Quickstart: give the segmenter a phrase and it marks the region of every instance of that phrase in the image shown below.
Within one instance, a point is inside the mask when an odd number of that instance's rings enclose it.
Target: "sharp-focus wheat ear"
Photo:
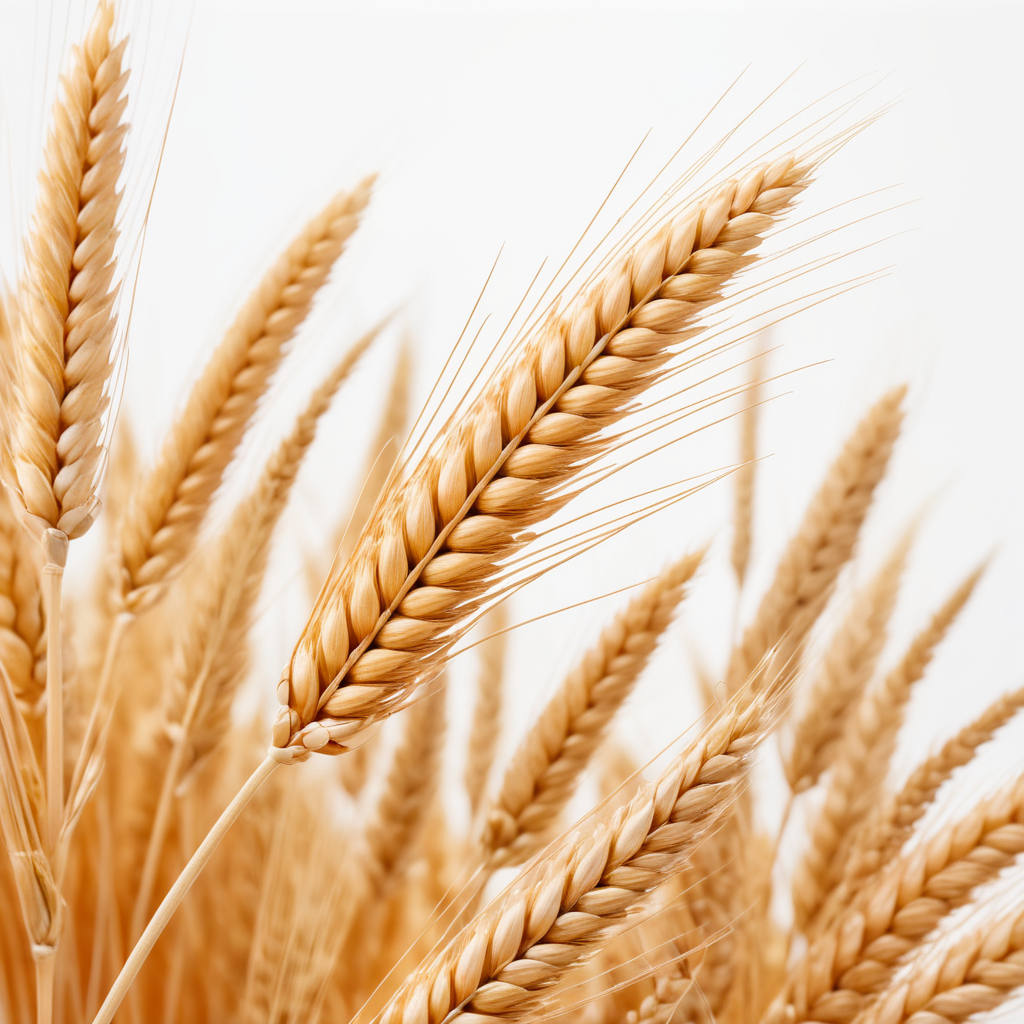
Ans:
[[[807,184],[810,166],[789,155],[728,181],[657,230],[577,296],[561,314],[552,314],[457,417],[449,421],[425,456],[381,497],[350,559],[331,574],[300,638],[277,693],[285,706],[274,729],[275,756],[286,761],[305,757],[313,750],[338,753],[348,737],[400,706],[420,679],[436,671],[500,575],[503,563],[529,540],[526,530],[568,502],[571,477],[611,443],[601,429],[623,417],[634,399],[659,376],[675,345],[687,338],[699,308],[719,296],[727,281],[754,258],[747,254]]]
[[[45,637],[40,582],[41,564],[37,547],[18,523],[5,489],[0,486],[0,660],[8,674],[19,705],[25,713],[34,713],[45,687]]]
[[[774,719],[782,684],[776,680],[757,696],[744,688],[653,784],[647,784],[608,824],[572,834],[550,848],[525,875],[461,930],[447,946],[428,957],[405,981],[377,1019],[383,1024],[417,1021],[421,1024],[441,1024],[453,1011],[516,1019],[535,1008],[541,994],[621,927],[706,835],[733,800],[745,776],[750,756]]]
[[[873,808],[869,821],[856,833],[856,841],[846,860],[842,882],[829,897],[830,903],[846,905],[872,876],[898,852],[910,835],[914,826],[931,804],[940,788],[960,768],[971,762],[981,746],[987,742],[1024,707],[1024,687],[1000,697],[977,718],[944,744],[941,749],[917,766],[899,792]]]
[[[672,617],[703,557],[703,552],[677,560],[635,597],[605,630],[563,682],[518,747],[506,769],[500,789],[485,811],[482,847],[488,868],[523,862],[549,840],[560,824],[561,814],[573,794],[581,776],[602,741],[615,714],[629,696]]]
[[[476,683],[476,692],[464,778],[471,814],[474,818],[479,809],[490,775],[501,730],[504,695],[504,665],[506,646],[507,611],[505,605],[498,605],[484,617],[482,623],[485,634],[493,634],[479,648],[479,665]]]
[[[183,584],[180,604],[171,613],[178,623],[173,675],[164,692],[163,716],[172,747],[154,819],[133,916],[132,939],[141,933],[149,909],[159,858],[170,822],[173,791],[191,765],[208,757],[228,733],[231,706],[249,667],[249,633],[265,573],[274,530],[286,506],[297,473],[316,436],[317,426],[358,360],[378,334],[374,329],[354,344],[318,386],[290,432],[269,459],[255,488],[238,506],[209,556]]]
[[[900,581],[909,551],[911,537],[909,533],[898,545],[870,583],[854,595],[849,611],[833,636],[809,689],[802,713],[795,725],[785,768],[792,792],[800,792],[815,784],[822,772],[827,769],[841,737],[848,713],[855,705],[871,677],[887,638],[889,620],[895,607]]]
[[[431,692],[418,699],[404,717],[404,733],[396,750],[384,783],[384,787],[366,829],[367,875],[372,891],[379,896],[395,886],[415,855],[438,785],[444,744],[446,689],[443,676],[431,684]]]
[[[940,955],[915,959],[902,979],[885,992],[858,1019],[857,1024],[959,1024],[977,1014],[994,1010],[1024,986],[1024,913],[1018,907],[999,919],[995,910],[989,915],[993,919],[976,926],[940,951]]]
[[[791,540],[751,625],[732,653],[725,680],[728,692],[735,692],[763,661],[766,652],[777,645],[785,664],[800,650],[806,635],[825,606],[840,571],[851,556],[874,493],[885,472],[901,423],[904,386],[889,391],[871,408],[848,439],[807,510],[798,533]]]
[[[764,1024],[813,1020],[848,1024],[891,979],[898,965],[959,905],[969,900],[974,890],[993,879],[1024,850],[1024,780],[1015,781],[996,796],[980,804],[967,817],[942,829],[937,835],[885,869],[814,943],[789,976],[786,986],[766,1016]]]
[[[751,551],[756,471],[758,425],[760,414],[759,403],[761,395],[759,383],[763,377],[766,365],[766,356],[762,353],[750,363],[750,387],[743,398],[746,404],[739,417],[739,466],[733,475],[734,485],[733,535],[730,556],[731,562],[739,587],[743,587]]]
[[[366,179],[352,192],[339,194],[311,221],[259,283],[196,381],[152,468],[140,479],[121,529],[123,603],[128,610],[138,610],[155,600],[192,551],[207,509],[271,379],[285,355],[287,344],[308,314],[315,297],[355,229],[368,200],[373,179]]]
[[[797,923],[802,931],[811,927],[825,899],[843,876],[845,859],[840,852],[848,854],[854,829],[863,822],[865,814],[880,794],[913,685],[921,679],[935,651],[970,596],[984,568],[977,569],[956,590],[913,641],[896,667],[864,694],[846,728],[834,761],[823,805],[809,828],[810,842],[792,883]]]
[[[16,392],[19,405],[12,418],[14,484],[27,526],[40,538],[51,527],[72,538],[86,532],[97,512],[99,476],[104,459],[103,438],[114,359],[118,286],[114,281],[116,269],[117,218],[120,195],[116,187],[123,168],[127,71],[121,70],[127,39],[113,45],[113,3],[100,2],[83,44],[74,49],[53,110],[34,220],[25,253],[23,282],[18,295]]]

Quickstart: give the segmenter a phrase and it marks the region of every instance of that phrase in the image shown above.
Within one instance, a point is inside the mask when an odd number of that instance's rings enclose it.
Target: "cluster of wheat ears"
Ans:
[[[696,361],[704,319],[797,201],[837,142],[746,166],[726,181],[647,224],[519,339],[450,414],[404,448],[383,443],[406,431],[410,363],[401,359],[337,553],[281,676],[261,674],[250,633],[276,526],[322,416],[377,332],[369,332],[336,363],[223,524],[211,530],[209,510],[299,329],[370,202],[370,180],[332,199],[268,269],[199,374],[151,465],[138,466],[129,432],[112,424],[125,341],[119,226],[129,73],[112,3],[101,0],[83,40],[71,50],[55,103],[20,273],[0,303],[2,470],[0,545],[0,1021],[11,1022],[379,1021],[383,1024],[562,1018],[577,1021],[880,1024],[958,1022],[999,1005],[1024,984],[1024,901],[1013,877],[1024,842],[1024,777],[928,823],[939,792],[1024,704],[1024,690],[1006,694],[894,786],[889,768],[912,690],[976,585],[980,569],[937,606],[903,654],[878,670],[913,532],[904,536],[865,585],[842,605],[824,642],[808,643],[847,566],[901,427],[903,389],[886,392],[866,413],[835,458],[685,742],[648,778],[608,731],[687,594],[705,552],[668,551],[665,571],[630,594],[549,700],[504,766],[495,764],[504,707],[517,693],[504,679],[502,599],[562,557],[536,528],[588,488],[595,465],[624,441],[646,389]],[[478,621],[485,631],[465,772],[471,827],[453,825],[437,793],[446,719],[445,665]],[[756,758],[773,733],[794,809],[796,864],[784,867],[757,807]],[[757,403],[743,412],[731,560],[742,587],[750,546]],[[107,561],[84,599],[61,598],[68,551],[95,524],[102,524]],[[234,698],[252,668],[281,704],[274,722],[239,719]],[[604,793],[599,806],[573,826],[566,817],[580,777],[596,767]],[[393,749],[372,740],[379,723],[397,715]],[[599,542],[602,530],[578,535],[577,548]]]

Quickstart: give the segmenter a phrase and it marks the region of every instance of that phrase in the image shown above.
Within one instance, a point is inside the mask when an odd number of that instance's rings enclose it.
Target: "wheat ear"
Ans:
[[[98,508],[96,493],[103,455],[102,439],[115,334],[117,212],[120,196],[115,186],[123,168],[127,72],[121,72],[126,39],[112,47],[113,4],[100,2],[81,47],[75,47],[53,111],[32,230],[25,252],[24,282],[18,298],[16,387],[20,401],[15,420],[13,453],[14,488],[23,506],[25,523],[38,538],[51,528],[73,538],[87,531]]]
[[[507,766],[500,789],[485,811],[485,828],[482,843],[488,868],[523,862],[550,839],[572,794],[619,708],[629,696],[672,617],[703,557],[703,552],[677,560],[637,595],[603,632],[558,689],[525,736]]]
[[[890,989],[856,1021],[860,1024],[958,1024],[977,1014],[995,1009],[1024,985],[1024,913],[1017,910],[992,923],[988,923],[963,936],[930,962],[914,960],[906,978]]]
[[[373,330],[351,347],[316,389],[292,428],[268,461],[254,490],[241,502],[216,544],[207,564],[201,568],[184,593],[173,683],[165,689],[164,720],[173,741],[149,838],[130,929],[132,940],[141,934],[151,902],[160,855],[170,822],[173,791],[180,781],[189,754],[193,762],[209,756],[226,734],[232,702],[248,668],[248,635],[267,564],[273,532],[286,505],[295,477],[316,435],[317,425],[356,363],[378,333]]]
[[[866,825],[858,831],[858,839],[846,860],[843,880],[829,898],[830,903],[847,904],[862,885],[897,853],[909,836],[914,825],[924,814],[940,788],[957,770],[970,762],[980,746],[987,742],[1024,707],[1024,687],[1000,697],[977,718],[944,744],[940,750],[923,761],[911,774],[898,794],[876,807]]]
[[[957,906],[970,898],[972,891],[993,878],[1024,851],[1024,779],[1020,779],[974,809],[966,818],[946,828],[922,846],[887,868],[810,948],[800,964],[790,974],[784,992],[764,1019],[764,1024],[813,1020],[847,1024],[864,1008],[870,995],[883,989],[901,961]]]
[[[194,545],[213,494],[219,486],[260,400],[283,358],[287,344],[309,312],[314,299],[356,227],[369,198],[372,179],[366,179],[352,192],[338,194],[304,229],[261,280],[196,381],[152,468],[141,478],[121,528],[123,605],[130,611],[140,610],[158,597],[167,581],[180,569]]]
[[[417,1021],[421,1024],[438,1024],[467,1015],[467,1023],[485,1016],[514,1020],[532,1011],[541,993],[597,948],[678,867],[684,857],[703,838],[735,796],[751,754],[773,718],[781,683],[776,683],[752,700],[749,691],[741,691],[654,783],[647,785],[605,825],[597,826],[590,834],[576,833],[550,848],[522,880],[495,900],[442,950],[428,958],[401,986],[377,1019],[383,1024]]]
[[[933,616],[928,625],[916,636],[898,664],[879,684],[865,693],[846,729],[835,759],[822,807],[809,829],[810,842],[793,880],[793,895],[798,927],[805,931],[811,927],[829,893],[842,878],[845,860],[839,855],[880,790],[885,777],[912,686],[921,679],[935,651],[973,591],[982,571],[978,569],[968,577]]]
[[[435,445],[402,482],[395,481],[380,500],[349,561],[329,576],[277,690],[283,708],[274,729],[275,756],[285,761],[305,758],[312,750],[337,754],[353,734],[401,705],[418,680],[436,670],[499,575],[500,568],[528,539],[524,531],[570,500],[566,487],[579,467],[596,457],[611,441],[599,431],[623,416],[632,400],[655,379],[703,304],[718,297],[728,279],[754,259],[747,254],[806,185],[809,168],[790,155],[753,169],[719,187],[655,232],[573,300],[562,315],[551,315],[462,412],[441,431]]]
[[[490,638],[480,646],[480,660],[476,682],[476,695],[470,732],[464,780],[470,806],[471,816],[475,816],[480,807],[493,764],[501,727],[504,692],[504,668],[507,616],[505,605],[499,605],[488,613],[483,620],[483,628]]]
[[[792,792],[799,792],[813,786],[829,765],[841,738],[846,717],[857,702],[871,677],[887,638],[889,620],[895,607],[900,581],[909,551],[910,539],[908,535],[896,548],[871,582],[854,596],[848,613],[832,638],[808,692],[805,709],[795,725],[785,769]]]
[[[729,693],[735,692],[759,665],[764,665],[765,652],[780,644],[778,655],[787,663],[797,654],[807,633],[825,605],[843,565],[849,560],[876,487],[884,475],[902,419],[901,403],[906,389],[900,386],[886,393],[866,414],[847,441],[808,508],[799,530],[790,542],[753,621],[734,650],[724,679]]]

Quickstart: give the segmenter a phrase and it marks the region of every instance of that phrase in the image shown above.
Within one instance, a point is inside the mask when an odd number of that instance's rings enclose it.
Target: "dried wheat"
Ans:
[[[277,691],[283,707],[274,731],[275,756],[285,760],[303,759],[310,751],[339,752],[347,738],[400,704],[417,681],[437,667],[494,581],[499,567],[525,543],[524,530],[566,503],[571,475],[608,443],[599,430],[622,416],[629,401],[656,379],[674,344],[683,338],[696,310],[719,295],[727,280],[753,258],[745,255],[805,187],[808,168],[788,155],[724,184],[644,241],[558,317],[550,317],[455,422],[442,431],[434,448],[400,484],[396,483],[382,496],[349,562],[329,577]]]

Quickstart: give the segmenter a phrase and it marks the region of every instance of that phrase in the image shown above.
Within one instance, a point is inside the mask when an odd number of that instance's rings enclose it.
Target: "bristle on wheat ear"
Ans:
[[[432,449],[404,479],[396,481],[379,502],[350,559],[328,578],[279,686],[278,695],[284,707],[274,728],[273,755],[289,762],[314,752],[339,753],[370,725],[400,706],[414,687],[437,670],[499,576],[502,564],[525,544],[527,529],[569,501],[567,486],[575,473],[609,443],[600,431],[623,416],[630,401],[658,378],[675,345],[691,336],[696,313],[719,296],[727,281],[754,259],[749,253],[809,182],[810,165],[790,154],[724,183],[646,239],[560,314],[551,316],[471,404],[464,417],[443,431]]]

